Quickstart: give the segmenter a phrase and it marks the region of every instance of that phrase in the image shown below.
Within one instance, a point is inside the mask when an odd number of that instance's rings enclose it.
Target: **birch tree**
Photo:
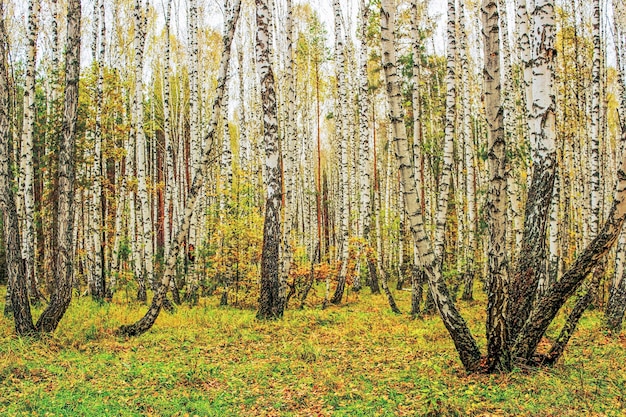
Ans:
[[[70,303],[72,295],[73,263],[73,225],[75,180],[75,159],[74,154],[76,139],[76,127],[78,111],[78,87],[80,64],[80,52],[81,40],[80,35],[81,7],[80,0],[69,0],[67,11],[67,39],[65,57],[65,91],[62,136],[59,144],[58,157],[58,194],[55,211],[54,235],[56,239],[56,248],[54,269],[53,273],[54,289],[51,295],[49,304],[39,317],[36,326],[39,331],[50,332],[55,330],[68,307]]]
[[[365,254],[368,264],[372,263],[371,257],[367,255],[367,249],[370,245],[369,241],[371,225],[370,182],[370,140],[369,113],[370,105],[368,71],[368,49],[367,28],[369,17],[368,5],[366,0],[361,0],[359,14],[359,35],[360,45],[358,61],[358,79],[359,83],[358,98],[359,114],[358,112],[359,126],[359,159],[361,166],[359,173],[360,200],[359,205],[359,222],[358,229],[363,247],[366,248]],[[377,282],[372,281],[376,278],[376,274],[369,274],[367,281],[374,294],[379,291]],[[372,270],[372,266],[368,265],[368,270]]]
[[[479,364],[480,356],[480,351],[464,320],[452,301],[447,287],[443,279],[439,263],[433,251],[431,243],[426,233],[421,209],[415,185],[414,172],[411,161],[401,104],[401,94],[397,73],[396,54],[394,45],[395,33],[395,7],[392,0],[383,0],[381,6],[381,36],[383,52],[383,64],[389,110],[389,119],[392,127],[394,148],[397,162],[399,167],[400,179],[404,192],[404,198],[407,214],[407,220],[420,256],[420,261],[424,266],[430,289],[435,303],[445,325],[454,342],[463,364],[467,370],[476,370]]]
[[[539,283],[545,271],[543,260],[546,255],[545,240],[550,203],[554,182],[556,166],[556,154],[555,97],[553,89],[555,50],[555,21],[554,4],[552,0],[539,0],[535,2],[533,27],[532,88],[532,112],[529,116],[532,159],[533,161],[532,176],[525,209],[525,219],[521,253],[511,285],[511,295],[517,302],[509,304],[512,334],[517,334],[529,315]]]
[[[39,300],[35,262],[35,246],[34,213],[35,209],[34,192],[34,181],[33,140],[34,136],[36,107],[35,100],[35,89],[37,46],[40,5],[40,0],[28,0],[28,44],[24,96],[24,102],[23,125],[20,152],[20,165],[18,204],[19,213],[22,219],[22,249],[30,297],[34,300]]]
[[[134,38],[135,58],[135,84],[131,117],[134,124],[136,155],[137,187],[137,195],[139,199],[138,222],[141,228],[139,232],[139,239],[144,265],[146,281],[154,287],[155,283],[154,274],[154,256],[152,215],[150,208],[149,194],[147,186],[147,156],[146,137],[144,128],[143,85],[143,69],[145,42],[149,1],[143,6],[143,0],[135,0],[135,34]],[[143,293],[140,298],[145,301],[146,297]]]
[[[100,0],[94,4],[94,15],[99,18],[95,20],[93,49],[92,53],[97,70],[97,81],[95,95],[96,117],[94,135],[94,157],[92,169],[93,178],[91,210],[92,227],[90,233],[94,250],[93,256],[94,260],[93,277],[90,287],[91,296],[98,300],[103,300],[105,296],[104,248],[102,243],[106,240],[102,236],[104,232],[103,221],[102,181],[104,174],[104,159],[102,153],[102,119],[104,64],[106,41],[106,21],[104,0]],[[100,44],[98,45],[98,27]],[[99,52],[96,51],[99,46]]]
[[[597,235],[600,217],[600,168],[599,164],[600,160],[600,100],[601,68],[600,13],[600,0],[592,0],[592,30],[593,46],[592,65],[591,100],[590,129],[591,148],[590,161],[590,212],[591,216],[589,222],[590,239],[592,239]]]
[[[348,150],[346,110],[348,104],[345,59],[344,36],[341,9],[339,0],[333,0],[335,35],[335,67],[337,82],[337,98],[335,110],[335,134],[337,138],[339,166],[339,185],[338,189],[339,199],[339,230],[338,243],[341,263],[336,290],[330,302],[336,304],[340,303],[344,292],[346,281],[348,257],[349,235],[348,225],[349,211],[348,166]]]
[[[284,308],[284,299],[280,296],[285,292],[280,288],[285,285],[284,279],[281,275],[280,256],[281,228],[282,179],[280,169],[280,159],[278,139],[277,106],[274,76],[271,61],[271,55],[272,41],[270,29],[270,11],[267,0],[256,0],[256,20],[257,24],[255,53],[257,74],[260,80],[263,117],[263,140],[265,148],[265,180],[266,194],[265,215],[263,235],[263,245],[261,257],[261,283],[257,319],[273,319],[282,317]]]
[[[10,294],[16,333],[20,335],[29,335],[35,333],[35,328],[31,315],[25,269],[22,257],[18,214],[12,187],[11,169],[10,130],[10,87],[8,53],[8,38],[5,25],[5,7],[4,0],[0,0],[0,205],[2,216],[3,233],[5,242],[8,279],[11,290]]]
[[[435,256],[439,258],[440,262],[443,262],[444,250],[445,227],[448,210],[448,202],[452,177],[453,158],[456,114],[456,0],[448,0],[446,37],[447,35],[446,52],[446,97],[445,126],[443,152],[443,161],[441,171],[441,176],[439,182],[436,217],[435,240]]]
[[[206,136],[207,145],[203,150],[199,169],[194,171],[192,182],[187,195],[184,211],[173,238],[161,281],[148,310],[142,318],[133,324],[121,326],[118,333],[129,336],[136,336],[144,333],[150,329],[158,317],[171,282],[175,274],[177,257],[188,235],[191,221],[197,199],[202,189],[208,167],[215,158],[213,152],[216,141],[216,133],[221,114],[221,108],[226,79],[226,72],[230,62],[231,46],[241,6],[240,0],[234,0],[232,8],[232,13],[225,25],[224,35],[222,41],[223,45],[217,82],[217,87],[212,107],[212,113]]]
[[[487,291],[488,295],[487,318],[488,362],[486,367],[490,370],[508,371],[511,366],[507,325],[508,291],[506,244],[506,212],[507,206],[506,191],[507,177],[506,144],[503,117],[503,107],[501,94],[500,45],[498,5],[495,0],[483,0],[481,8],[484,40],[484,102],[487,126],[488,154],[490,181],[486,207],[489,221],[488,264]]]

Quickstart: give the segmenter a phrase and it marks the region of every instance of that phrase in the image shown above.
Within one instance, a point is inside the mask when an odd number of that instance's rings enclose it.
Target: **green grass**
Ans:
[[[39,339],[15,338],[11,319],[0,317],[0,415],[111,416],[167,415],[232,416],[278,415],[292,416],[373,416],[420,415],[467,416],[520,415],[535,416],[626,415],[626,338],[610,338],[600,330],[601,313],[587,312],[562,361],[555,367],[531,371],[519,369],[508,375],[466,375],[441,322],[437,317],[415,320],[389,312],[384,297],[364,293],[343,306],[326,309],[287,310],[284,320],[269,323],[255,321],[254,311],[217,307],[218,298],[202,299],[200,308],[179,307],[174,314],[162,313],[153,329],[143,336],[127,340],[113,335],[116,328],[141,316],[146,306],[121,304],[99,305],[87,298],[75,299],[55,335]],[[473,330],[484,345],[484,304],[460,305]],[[408,309],[409,292],[397,293],[400,306]]]

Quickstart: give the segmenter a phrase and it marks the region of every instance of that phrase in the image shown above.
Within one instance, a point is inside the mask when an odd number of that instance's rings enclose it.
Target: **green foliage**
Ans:
[[[0,318],[0,415],[88,415],[92,416],[189,415],[237,415],[438,416],[538,416],[619,415],[626,406],[625,338],[613,339],[597,331],[602,317],[594,311],[582,320],[562,363],[546,370],[518,370],[506,375],[466,375],[441,322],[436,316],[417,321],[390,313],[384,297],[361,296],[360,300],[340,308],[287,310],[284,320],[277,322],[257,322],[252,311],[217,307],[217,298],[201,299],[199,308],[179,307],[175,314],[162,314],[152,332],[128,341],[114,336],[112,330],[141,316],[145,306],[114,303],[99,305],[84,297],[73,302],[57,333],[39,340],[15,337],[10,319]],[[484,305],[460,305],[474,332],[481,332],[484,321]],[[410,304],[408,291],[396,294],[400,304]],[[558,329],[552,328],[548,335],[555,335]]]

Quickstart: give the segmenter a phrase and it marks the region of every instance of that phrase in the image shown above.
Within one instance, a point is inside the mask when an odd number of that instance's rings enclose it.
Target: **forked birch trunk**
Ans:
[[[532,177],[525,209],[525,220],[522,246],[517,266],[511,284],[511,296],[514,301],[510,305],[511,335],[517,335],[530,313],[537,291],[539,282],[545,273],[546,235],[548,217],[554,182],[556,166],[556,109],[555,96],[553,88],[556,32],[554,5],[552,0],[537,0],[535,3],[533,28],[534,38],[533,42],[532,79],[532,106],[533,112],[530,116],[531,132],[531,150],[533,162]]]

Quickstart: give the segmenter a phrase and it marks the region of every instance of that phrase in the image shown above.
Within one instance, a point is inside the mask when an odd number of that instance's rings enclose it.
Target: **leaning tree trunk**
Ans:
[[[626,218],[626,153],[622,157],[618,174],[618,181],[612,206],[606,221],[596,237],[584,250],[568,270],[563,274],[562,278],[551,286],[541,300],[536,304],[518,335],[513,346],[512,351],[515,358],[522,361],[531,361],[542,337],[550,324],[562,306],[580,286],[584,280],[609,251],[617,239]],[[626,135],[623,130],[622,137]]]
[[[9,95],[11,83],[9,79],[7,34],[5,29],[4,12],[4,0],[0,0],[0,205],[2,216],[3,230],[6,248],[6,260],[8,279],[11,289],[11,302],[17,335],[27,335],[35,333],[35,327],[32,320],[29,301],[25,269],[21,254],[19,223],[16,205],[11,182],[10,157],[11,153],[9,145],[10,141],[10,99]]]
[[[202,188],[207,170],[211,162],[215,158],[213,154],[215,143],[215,138],[218,122],[220,117],[223,93],[225,88],[226,74],[230,59],[231,45],[241,5],[240,0],[235,0],[232,9],[232,14],[226,24],[223,39],[223,46],[215,96],[212,108],[212,114],[206,137],[207,146],[204,148],[199,169],[194,172],[192,183],[188,193],[183,216],[175,234],[175,238],[170,247],[170,252],[167,259],[161,283],[154,295],[149,309],[141,319],[130,325],[121,326],[118,332],[123,335],[130,336],[136,336],[144,333],[152,327],[159,314],[171,281],[175,274],[178,254],[189,233],[190,222],[196,202]]]
[[[626,139],[626,125],[620,120],[622,151],[620,165],[617,172],[617,182],[614,194],[614,199],[606,221],[597,235],[586,247],[564,274],[561,279],[550,286],[546,293],[531,311],[526,321],[518,334],[512,349],[514,357],[522,361],[532,361],[540,341],[552,321],[563,305],[580,286],[584,280],[607,254],[620,235],[626,216],[626,154],[623,150]],[[574,327],[580,309],[575,308],[569,321],[564,330],[567,338],[568,326]],[[562,350],[565,346],[565,342],[556,347]],[[620,70],[617,75],[622,79],[623,75]],[[618,68],[621,67],[618,53]],[[595,283],[591,283],[592,288]]]
[[[486,330],[488,345],[487,367],[491,371],[508,371],[511,367],[509,348],[507,323],[508,287],[506,244],[506,217],[507,203],[506,194],[507,174],[506,145],[503,118],[503,108],[501,94],[499,21],[498,6],[495,0],[482,0],[483,41],[484,47],[484,102],[486,117],[488,144],[488,157],[490,180],[486,206],[489,228],[487,293],[488,297]]]
[[[605,316],[605,324],[609,330],[615,333],[620,333],[622,326],[622,322],[626,308],[626,275],[624,272],[626,257],[626,231],[622,229],[620,240],[616,255],[614,275],[611,284]],[[626,108],[626,87],[624,75],[624,54],[624,49],[622,25],[619,18],[623,16],[623,12],[619,9],[616,1],[614,0],[612,4],[614,23],[615,53],[617,66],[618,81],[621,89],[619,112],[619,120],[623,132],[626,127],[626,120],[625,116]],[[621,152],[625,151],[623,142]]]
[[[618,334],[621,332],[623,319],[626,308],[626,276],[625,272],[626,244],[626,230],[622,230],[617,250],[615,265],[615,270],[613,279],[611,283],[608,302],[605,315],[605,326],[611,331]]]
[[[390,111],[389,118],[392,128],[395,151],[400,173],[400,179],[404,189],[404,197],[409,225],[429,282],[429,288],[445,326],[452,338],[464,367],[470,371],[478,369],[480,360],[480,351],[467,325],[452,301],[447,287],[442,276],[440,266],[433,252],[431,243],[426,233],[421,209],[416,189],[414,175],[408,144],[401,104],[402,97],[397,73],[396,56],[394,45],[395,33],[395,8],[392,0],[383,0],[381,7],[381,34],[383,53],[383,64],[385,75],[386,88]]]
[[[65,97],[63,127],[58,152],[58,194],[55,210],[54,234],[57,240],[55,245],[56,251],[53,274],[54,289],[50,299],[50,303],[40,316],[36,326],[38,331],[49,332],[54,331],[70,304],[72,293],[73,265],[74,258],[73,247],[73,222],[74,208],[75,162],[74,153],[76,138],[76,129],[78,110],[78,97],[80,65],[80,40],[81,4],[80,0],[69,0],[67,11],[67,43],[65,59]]]
[[[279,252],[281,239],[281,219],[282,181],[280,169],[280,158],[278,142],[277,107],[274,77],[270,59],[271,41],[269,25],[270,13],[267,0],[256,0],[256,20],[257,24],[256,41],[256,49],[257,71],[260,81],[261,89],[263,120],[263,140],[265,144],[265,167],[267,192],[262,251],[261,258],[261,284],[257,319],[273,319],[282,317],[284,308],[284,301],[281,297],[280,266]]]

